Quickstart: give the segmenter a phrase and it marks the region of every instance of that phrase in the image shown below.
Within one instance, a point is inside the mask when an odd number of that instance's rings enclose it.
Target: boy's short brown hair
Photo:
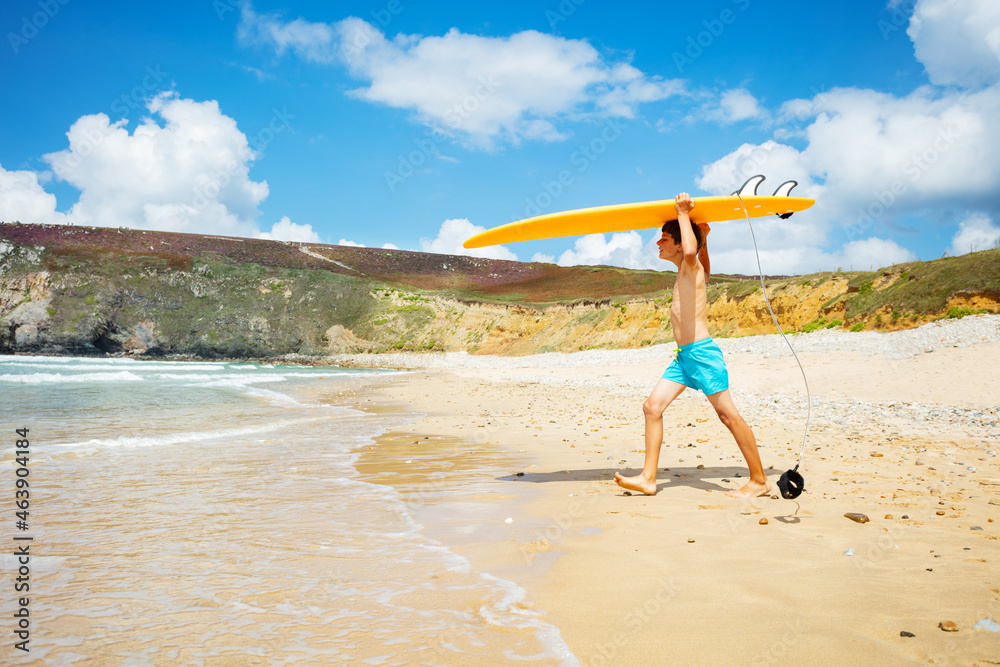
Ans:
[[[661,231],[670,235],[675,243],[681,243],[681,235],[679,222],[676,218],[668,221],[662,226]],[[697,224],[691,223],[691,226],[696,238],[698,251],[702,248],[703,242],[701,230]]]

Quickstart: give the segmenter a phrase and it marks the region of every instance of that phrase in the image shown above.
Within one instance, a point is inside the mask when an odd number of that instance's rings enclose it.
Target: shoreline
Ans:
[[[990,397],[1000,395],[985,370],[1000,362],[1000,345],[989,338],[952,348],[946,338],[935,350],[893,359],[830,347],[802,352],[813,395],[813,420],[802,470],[809,493],[794,501],[763,498],[744,502],[723,496],[748,473],[734,443],[700,393],[687,390],[667,411],[658,495],[626,497],[611,479],[616,470],[635,471],[642,463],[641,402],[668,360],[669,350],[643,349],[510,358],[440,355],[423,359],[423,369],[377,391],[378,403],[393,401],[425,416],[406,431],[392,430],[376,449],[397,441],[399,458],[418,432],[483,454],[493,447],[510,472],[482,480],[474,510],[462,518],[464,532],[441,529],[449,517],[434,515],[434,496],[420,498],[429,533],[466,556],[478,568],[519,584],[542,621],[554,624],[582,664],[649,661],[668,654],[679,663],[769,664],[784,659],[831,664],[904,664],[931,661],[986,665],[998,635],[971,627],[982,618],[1000,619],[1000,589],[993,575],[1000,557],[996,518],[1000,520],[1000,426]],[[795,464],[801,442],[805,403],[799,371],[791,357],[752,349],[759,339],[720,339],[724,343],[743,342],[742,349],[725,349],[736,403],[755,431],[772,486],[781,472]],[[843,517],[846,512],[865,512],[871,521],[860,525]],[[958,623],[959,633],[943,633],[936,625],[946,619]],[[978,325],[993,326],[997,320],[985,317]]]

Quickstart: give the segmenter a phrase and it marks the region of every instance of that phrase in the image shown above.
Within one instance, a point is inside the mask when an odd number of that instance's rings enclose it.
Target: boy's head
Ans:
[[[677,219],[667,221],[662,227],[661,231],[669,235],[675,244],[681,244],[681,235],[679,223]],[[697,241],[697,248],[701,250],[703,243],[701,228],[696,224],[692,224],[691,226]]]

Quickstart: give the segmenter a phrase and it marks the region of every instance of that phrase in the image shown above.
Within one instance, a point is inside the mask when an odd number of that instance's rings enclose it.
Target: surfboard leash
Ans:
[[[797,463],[794,468],[785,472],[778,481],[778,485],[783,497],[789,499],[797,498],[804,489],[804,479],[798,471],[803,459],[811,418],[811,396],[807,378],[803,367],[794,349],[777,320],[770,305],[766,290],[757,244],[748,212],[740,191],[736,191],[737,195],[741,204],[752,237],[758,267],[759,277],[766,305],[774,323],[785,342],[788,346],[799,367],[805,386],[807,397],[807,417],[800,451]],[[759,177],[754,176],[751,181]],[[759,176],[761,181],[765,177]]]

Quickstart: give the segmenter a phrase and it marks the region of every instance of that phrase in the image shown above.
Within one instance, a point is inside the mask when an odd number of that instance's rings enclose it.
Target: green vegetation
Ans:
[[[605,316],[605,313],[596,309],[595,310],[576,316],[572,322],[577,325],[593,327],[597,325]]]
[[[803,326],[800,331],[803,333],[809,333],[817,330],[834,328],[843,324],[842,320],[836,319],[828,321],[825,317],[820,317]]]
[[[757,280],[743,280],[726,284],[725,295],[732,299],[738,299],[743,298],[753,293],[760,288],[760,282]]]
[[[670,335],[669,318],[652,310],[670,308],[675,275],[671,272],[633,271],[612,267],[573,267],[415,253],[314,245],[309,256],[295,245],[249,239],[38,225],[1,225],[0,239],[14,248],[0,257],[4,277],[44,269],[51,275],[44,330],[47,345],[72,351],[121,351],[128,339],[148,339],[164,353],[182,352],[211,357],[263,357],[288,353],[319,354],[327,348],[326,332],[336,324],[348,328],[366,349],[435,350],[454,345],[471,351],[521,336],[520,349],[530,349],[531,335],[508,336],[505,311],[531,322],[531,314],[556,303],[574,306],[569,316],[555,322],[567,340],[545,343],[551,349],[586,346],[592,333],[641,346],[657,344]],[[918,324],[934,316],[952,319],[992,311],[988,304],[1000,301],[1000,248],[926,263],[909,263],[869,272],[831,272],[766,280],[768,295],[774,294],[783,308],[815,305],[819,286],[833,280],[847,289],[830,289],[816,313],[805,313],[801,333],[842,326],[851,330]],[[756,292],[761,282],[751,277],[714,275],[708,287],[708,299],[738,301]],[[755,326],[732,318],[710,323],[713,336],[740,335]],[[474,325],[462,316],[483,317],[478,304],[500,306],[493,322]],[[17,287],[13,306],[40,298],[34,288]],[[13,329],[0,327],[0,350],[13,349]],[[647,318],[625,327],[630,303],[635,304],[630,314],[647,313]],[[659,327],[646,332],[637,327],[649,326],[659,314]],[[985,303],[986,307],[952,306],[957,303]]]
[[[161,257],[130,254],[85,252],[79,255],[64,251],[47,254],[43,257],[47,269],[58,272],[66,288],[55,291],[48,311],[55,341],[71,349],[87,350],[91,345],[107,351],[117,350],[140,321],[154,320],[165,352],[184,350],[207,357],[260,357],[292,352],[317,353],[324,348],[324,331],[336,323],[351,328],[369,320],[374,303],[364,284],[355,277],[323,271],[272,268],[253,264],[236,264],[212,258],[203,261],[184,263],[191,271],[179,271]]]
[[[893,312],[925,314],[941,312],[951,297],[965,293],[986,293],[1000,296],[1000,249],[993,249],[960,256],[946,258],[930,262],[914,262],[886,268],[877,273],[860,273],[850,279],[848,284],[858,286],[858,292],[846,301],[846,319],[850,321],[860,317],[867,317],[884,308]],[[882,276],[888,281],[897,276],[883,288],[864,289],[865,284],[872,285],[878,276]]]
[[[984,314],[990,314],[997,311],[984,309],[977,309],[965,307],[950,307],[944,316],[937,319],[957,319],[971,315]]]

